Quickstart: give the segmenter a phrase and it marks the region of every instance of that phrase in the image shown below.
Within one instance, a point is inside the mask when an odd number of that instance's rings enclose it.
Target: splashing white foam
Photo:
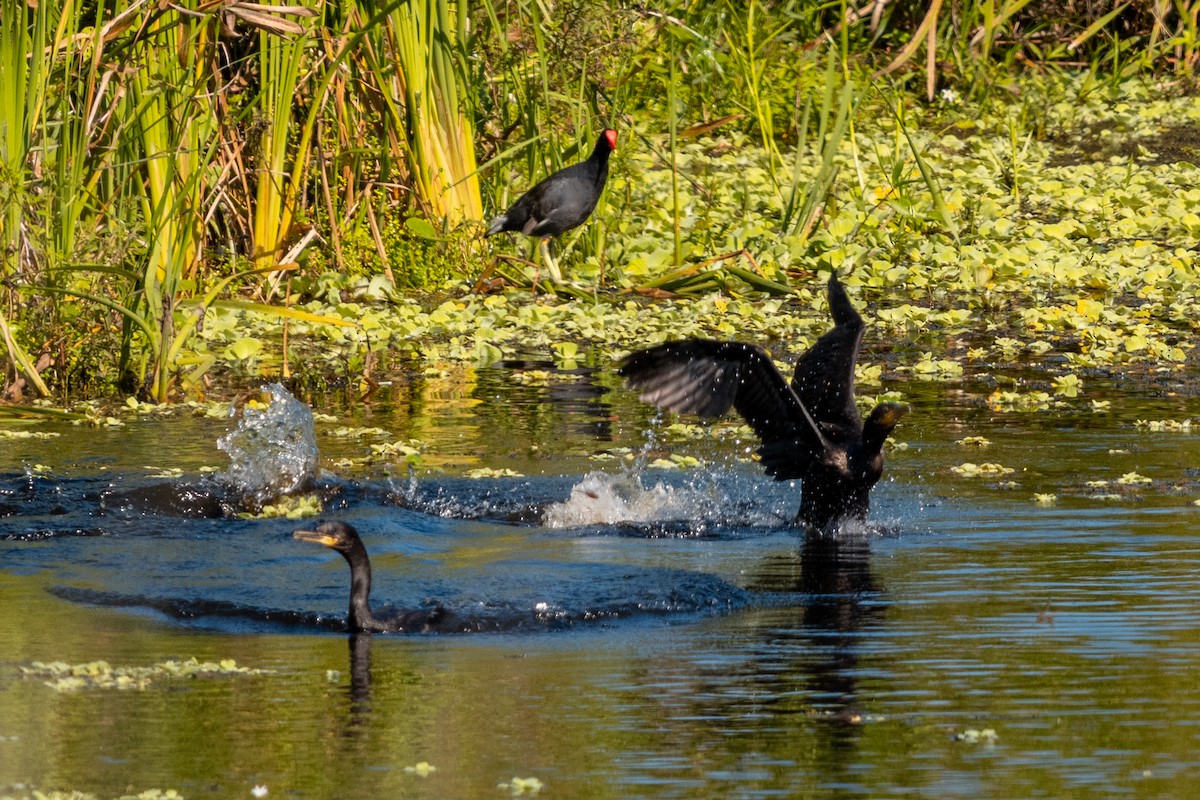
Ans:
[[[567,500],[546,506],[543,523],[549,528],[568,528],[589,525],[629,522],[653,522],[696,518],[700,510],[709,507],[713,500],[705,493],[694,489],[674,487],[660,483],[646,489],[638,477],[630,475],[613,475],[601,472],[587,473],[573,488]]]
[[[318,456],[312,412],[307,405],[294,398],[282,385],[276,383],[262,387],[263,394],[270,396],[270,402],[264,410],[246,406],[236,429],[217,440],[218,447],[229,455],[232,463],[224,476],[232,485],[247,496],[261,502],[299,490],[315,478],[318,464]]]

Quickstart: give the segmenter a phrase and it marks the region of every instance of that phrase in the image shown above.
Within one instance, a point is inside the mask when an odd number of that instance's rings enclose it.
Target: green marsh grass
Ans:
[[[170,359],[176,340],[176,307],[185,280],[194,281],[201,266],[204,237],[205,172],[213,167],[219,142],[209,78],[204,66],[210,61],[205,50],[213,45],[203,24],[164,17],[153,23],[139,52],[140,63],[128,86],[135,135],[129,141],[131,161],[142,163],[145,180],[131,182],[131,189],[141,206],[147,234],[148,255],[139,277],[139,314],[128,308],[127,336],[141,346],[126,348],[132,357],[130,366],[144,382],[146,394],[161,402],[167,399],[172,367]],[[181,61],[177,53],[191,54]]]
[[[845,79],[838,67],[838,54],[831,48],[820,82],[813,83],[820,96],[820,103],[815,114],[817,169],[805,180],[803,160],[807,150],[811,114],[814,106],[810,94],[806,99],[796,130],[796,143],[790,184],[784,205],[781,223],[782,231],[803,241],[808,238],[831,191],[838,171],[836,157],[846,141],[854,148],[852,121],[858,102],[853,82]]]

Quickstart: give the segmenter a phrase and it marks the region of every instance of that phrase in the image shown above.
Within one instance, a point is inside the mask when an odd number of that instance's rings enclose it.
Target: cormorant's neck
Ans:
[[[349,607],[349,626],[352,631],[371,631],[379,629],[379,625],[370,608],[369,599],[371,584],[371,569],[368,554],[361,542],[356,542],[350,550],[342,553],[350,565],[351,575],[351,587]]]
[[[882,452],[883,445],[887,438],[892,433],[901,417],[906,413],[907,407],[893,403],[881,403],[873,409],[864,423],[862,437],[864,455],[869,458],[873,458]]]
[[[862,436],[863,451],[868,457],[873,457],[881,452],[885,442],[895,428],[895,424],[885,424],[869,417],[864,424]]]

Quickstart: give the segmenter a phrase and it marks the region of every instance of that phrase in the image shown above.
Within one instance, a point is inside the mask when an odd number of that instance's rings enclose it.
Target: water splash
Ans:
[[[601,524],[642,523],[703,518],[706,510],[713,506],[713,499],[709,492],[687,487],[675,487],[659,482],[647,489],[637,474],[614,475],[602,472],[590,472],[572,487],[568,500],[546,506],[544,524],[551,528],[567,528]]]
[[[262,392],[271,398],[265,409],[246,406],[236,429],[220,438],[217,443],[218,447],[229,455],[232,463],[223,478],[236,490],[244,494],[247,501],[261,504],[271,499],[296,492],[308,486],[316,477],[318,457],[312,412],[309,407],[295,398],[281,384],[275,383],[262,387]]]
[[[623,474],[612,474],[596,471],[588,473],[573,486],[568,500],[547,505],[542,520],[548,528],[565,528],[626,523],[650,523],[696,518],[702,515],[701,509],[712,507],[712,499],[707,493],[691,488],[678,488],[658,482],[647,489],[640,478],[649,461],[650,455],[657,447],[657,430],[664,417],[661,411],[654,418],[649,428],[643,432],[643,443],[632,463]]]

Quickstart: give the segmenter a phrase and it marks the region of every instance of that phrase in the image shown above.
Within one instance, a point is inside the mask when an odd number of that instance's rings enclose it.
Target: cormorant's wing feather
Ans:
[[[857,357],[865,329],[863,319],[853,307],[844,288],[834,273],[830,278],[828,286],[829,307],[835,326],[823,335],[798,360],[791,385],[796,394],[818,423],[839,427],[849,432],[861,432],[862,424],[855,402],[854,380]]]
[[[828,443],[804,405],[766,353],[758,347],[742,343],[693,339],[671,342],[630,354],[618,371],[639,392],[642,400],[670,410],[707,416],[719,416],[734,407],[765,445],[783,443],[793,462],[823,455],[828,449]],[[792,463],[789,472],[803,465]]]

